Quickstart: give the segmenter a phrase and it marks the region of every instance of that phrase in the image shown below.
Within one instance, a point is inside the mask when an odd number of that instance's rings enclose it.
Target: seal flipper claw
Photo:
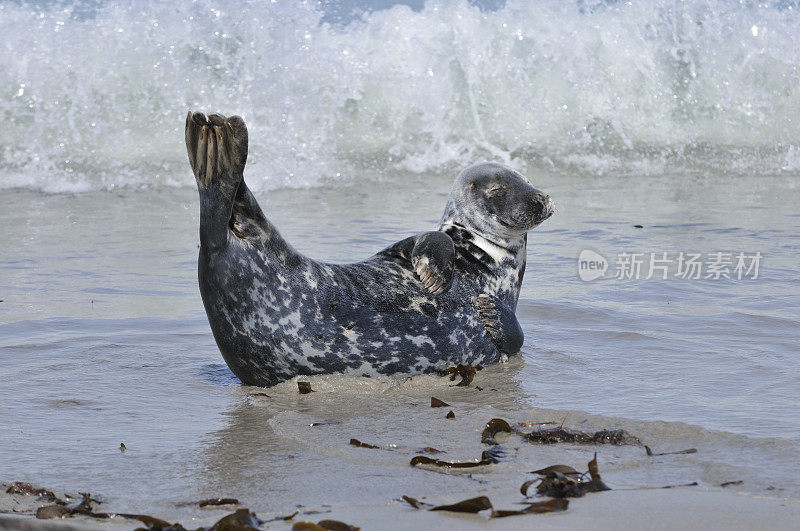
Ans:
[[[432,294],[438,294],[446,290],[452,281],[455,262],[455,249],[453,241],[446,233],[438,231],[430,231],[417,236],[411,255],[411,260],[415,275],[422,285]]]
[[[201,204],[200,237],[202,247],[208,252],[215,252],[224,246],[227,240],[234,201],[243,179],[243,172],[247,157],[248,143],[248,134],[243,120],[237,116],[227,118],[218,114],[211,114],[208,118],[202,113],[189,112],[186,119],[185,136],[190,165],[194,174],[200,194]]]
[[[480,319],[495,344],[503,354],[513,354],[519,351],[524,341],[524,335],[517,319],[511,308],[495,297],[485,294],[481,294],[476,297],[475,304]]]

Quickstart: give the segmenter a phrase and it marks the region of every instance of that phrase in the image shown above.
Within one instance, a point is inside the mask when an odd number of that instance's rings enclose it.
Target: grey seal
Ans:
[[[466,168],[455,180],[438,229],[403,239],[363,261],[343,265],[318,262],[296,252],[264,215],[243,177],[248,150],[248,131],[242,118],[190,112],[186,119],[185,136],[189,159],[200,195],[200,244],[198,274],[201,295],[215,340],[229,368],[244,384],[269,386],[298,375],[345,373],[368,376],[415,374],[440,370],[452,364],[484,365],[498,362],[519,351],[524,335],[514,314],[525,270],[527,232],[553,215],[553,204],[549,196],[533,187],[522,175],[498,163],[481,163]]]

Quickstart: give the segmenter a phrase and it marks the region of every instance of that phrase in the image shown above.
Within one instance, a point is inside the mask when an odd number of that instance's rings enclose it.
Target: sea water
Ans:
[[[508,2],[488,8],[458,1],[360,11],[310,3],[161,3],[0,4],[0,250],[0,479],[96,493],[118,511],[147,512],[174,520],[195,514],[180,503],[214,496],[235,496],[262,515],[292,513],[295,507],[382,505],[405,494],[418,497],[518,487],[534,469],[561,462],[582,469],[596,449],[604,480],[616,489],[698,482],[701,489],[743,479],[735,488],[750,495],[800,497],[796,475],[799,465],[800,245],[800,52],[795,43],[800,27],[797,3],[673,2]],[[205,317],[196,282],[199,206],[183,145],[183,120],[187,109],[241,114],[249,124],[251,147],[246,177],[266,214],[299,251],[331,263],[360,260],[405,236],[435,227],[457,171],[485,158],[511,164],[554,198],[557,213],[529,235],[528,266],[517,314],[527,338],[520,357],[480,372],[469,389],[434,375],[402,380],[332,376],[309,378],[316,393],[299,395],[294,381],[267,390],[243,387],[222,362]],[[482,425],[494,416],[517,422],[553,422],[577,429],[625,428],[657,452],[697,448],[697,454],[647,457],[641,447],[534,446],[513,435],[504,445],[506,456],[495,467],[469,476],[440,474],[407,465],[420,447],[437,446],[450,459],[478,459]],[[603,275],[590,280],[579,256],[606,266]],[[430,395],[450,403],[456,419],[429,407]],[[703,266],[699,279],[680,268],[691,254]],[[379,451],[350,447],[350,437],[382,447]],[[736,270],[739,255],[753,268]],[[715,275],[713,261],[728,267]]]

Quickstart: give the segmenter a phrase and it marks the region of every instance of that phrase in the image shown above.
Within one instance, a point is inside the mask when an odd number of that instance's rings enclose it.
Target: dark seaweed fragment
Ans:
[[[486,424],[481,436],[481,442],[485,444],[497,444],[494,437],[499,433],[511,433],[511,428],[508,422],[502,419],[497,418],[493,418]]]
[[[37,519],[42,519],[63,518],[70,515],[73,511],[71,509],[63,505],[52,505],[50,506],[45,506],[37,508],[35,515]]]
[[[225,516],[219,520],[212,526],[202,531],[245,531],[258,530],[260,525],[264,522],[248,509],[243,508]]]
[[[458,502],[454,504],[442,505],[431,508],[430,511],[445,511],[469,513],[477,513],[483,510],[492,509],[492,504],[488,497],[484,496],[480,496],[478,497],[469,499]]]
[[[185,531],[184,527],[178,523],[171,524],[165,520],[145,515],[137,515],[136,519],[140,521],[146,525],[146,531]]]
[[[349,444],[353,446],[364,448],[375,449],[379,448],[379,446],[372,445],[367,443],[364,443],[355,438],[351,438]]]
[[[585,478],[587,473],[581,474],[571,467],[564,465],[554,465],[535,472],[543,476],[536,490],[536,494],[556,498],[581,497],[588,492],[597,492],[611,489],[602,481],[597,463],[597,456],[596,451],[593,458],[588,464],[589,479]],[[529,488],[536,480],[525,481],[520,488],[521,493],[526,496]]]
[[[432,447],[424,447],[420,449],[415,453],[425,453],[430,454],[447,453],[445,452]]]
[[[645,445],[644,447],[648,456],[659,456],[670,455],[689,454],[693,454],[698,452],[698,450],[694,448],[684,450],[668,452],[658,453],[653,453],[649,446]]]
[[[44,488],[35,486],[29,483],[21,482],[15,482],[8,485],[5,493],[23,495],[31,495],[43,497],[48,499],[55,500],[56,498],[55,494],[51,491]]]
[[[677,488],[693,486],[697,486],[699,484],[695,481],[690,483],[674,485],[669,485],[661,487],[659,488],[666,489]]]
[[[565,511],[568,507],[570,501],[560,498],[550,500],[541,502],[536,502],[521,510],[493,510],[491,517],[496,518],[527,514],[536,514]]]
[[[450,375],[450,381],[455,381],[456,376],[460,376],[461,378],[460,382],[455,386],[469,386],[472,382],[478,369],[469,365],[459,364],[458,365],[449,367],[440,372],[441,377],[442,376]]]
[[[452,462],[439,460],[425,456],[416,456],[410,460],[410,466],[416,466],[421,464],[437,466],[437,467],[458,469],[467,468],[472,468],[497,463],[499,459],[487,452],[483,452],[480,461],[476,462]]]
[[[335,531],[359,531],[360,527],[353,526],[340,521],[332,520],[322,520],[316,524],[309,522],[298,522],[293,525],[292,531],[318,531],[322,530]]]
[[[583,483],[587,492],[595,492],[611,490],[602,480],[597,462],[597,453],[595,452],[592,460],[588,463],[588,467],[591,480],[589,483]]]
[[[582,474],[576,470],[572,467],[567,465],[563,465],[557,464],[558,465],[553,465],[531,472],[532,473],[547,476],[554,473],[558,472],[565,475],[570,475],[579,476]]]
[[[311,388],[311,383],[306,381],[299,381],[297,382],[299,393],[302,394],[307,394],[315,391]]]
[[[431,406],[432,408],[445,407],[449,407],[450,405],[443,401],[435,397],[431,397]]]
[[[641,441],[636,437],[625,430],[621,429],[615,430],[602,430],[592,433],[578,431],[564,428],[560,427],[548,429],[540,429],[522,436],[531,443],[544,444],[569,443],[582,444],[601,444],[624,445],[641,445]]]
[[[582,497],[585,493],[581,486],[580,480],[560,473],[555,473],[551,476],[542,478],[536,490],[537,495],[546,496],[556,498]]]
[[[238,505],[239,501],[234,498],[212,498],[198,502],[199,507],[213,506],[226,505]]]
[[[405,501],[410,505],[416,509],[419,509],[423,507],[430,507],[433,505],[408,496],[404,494],[401,499]]]
[[[455,415],[453,411],[451,409],[448,414],[447,414],[445,418],[448,419],[455,419]]]
[[[319,421],[310,423],[308,427],[322,426],[333,425],[337,425],[341,423],[341,421],[337,420],[322,420],[324,421]]]
[[[739,485],[743,484],[743,480],[737,480],[733,481],[728,481],[720,484],[720,487],[725,487]]]

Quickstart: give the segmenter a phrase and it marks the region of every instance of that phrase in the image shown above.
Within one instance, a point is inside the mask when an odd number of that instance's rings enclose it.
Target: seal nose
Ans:
[[[553,212],[553,201],[549,195],[537,190],[537,191],[534,195],[534,214],[535,218],[542,220],[549,218]]]

